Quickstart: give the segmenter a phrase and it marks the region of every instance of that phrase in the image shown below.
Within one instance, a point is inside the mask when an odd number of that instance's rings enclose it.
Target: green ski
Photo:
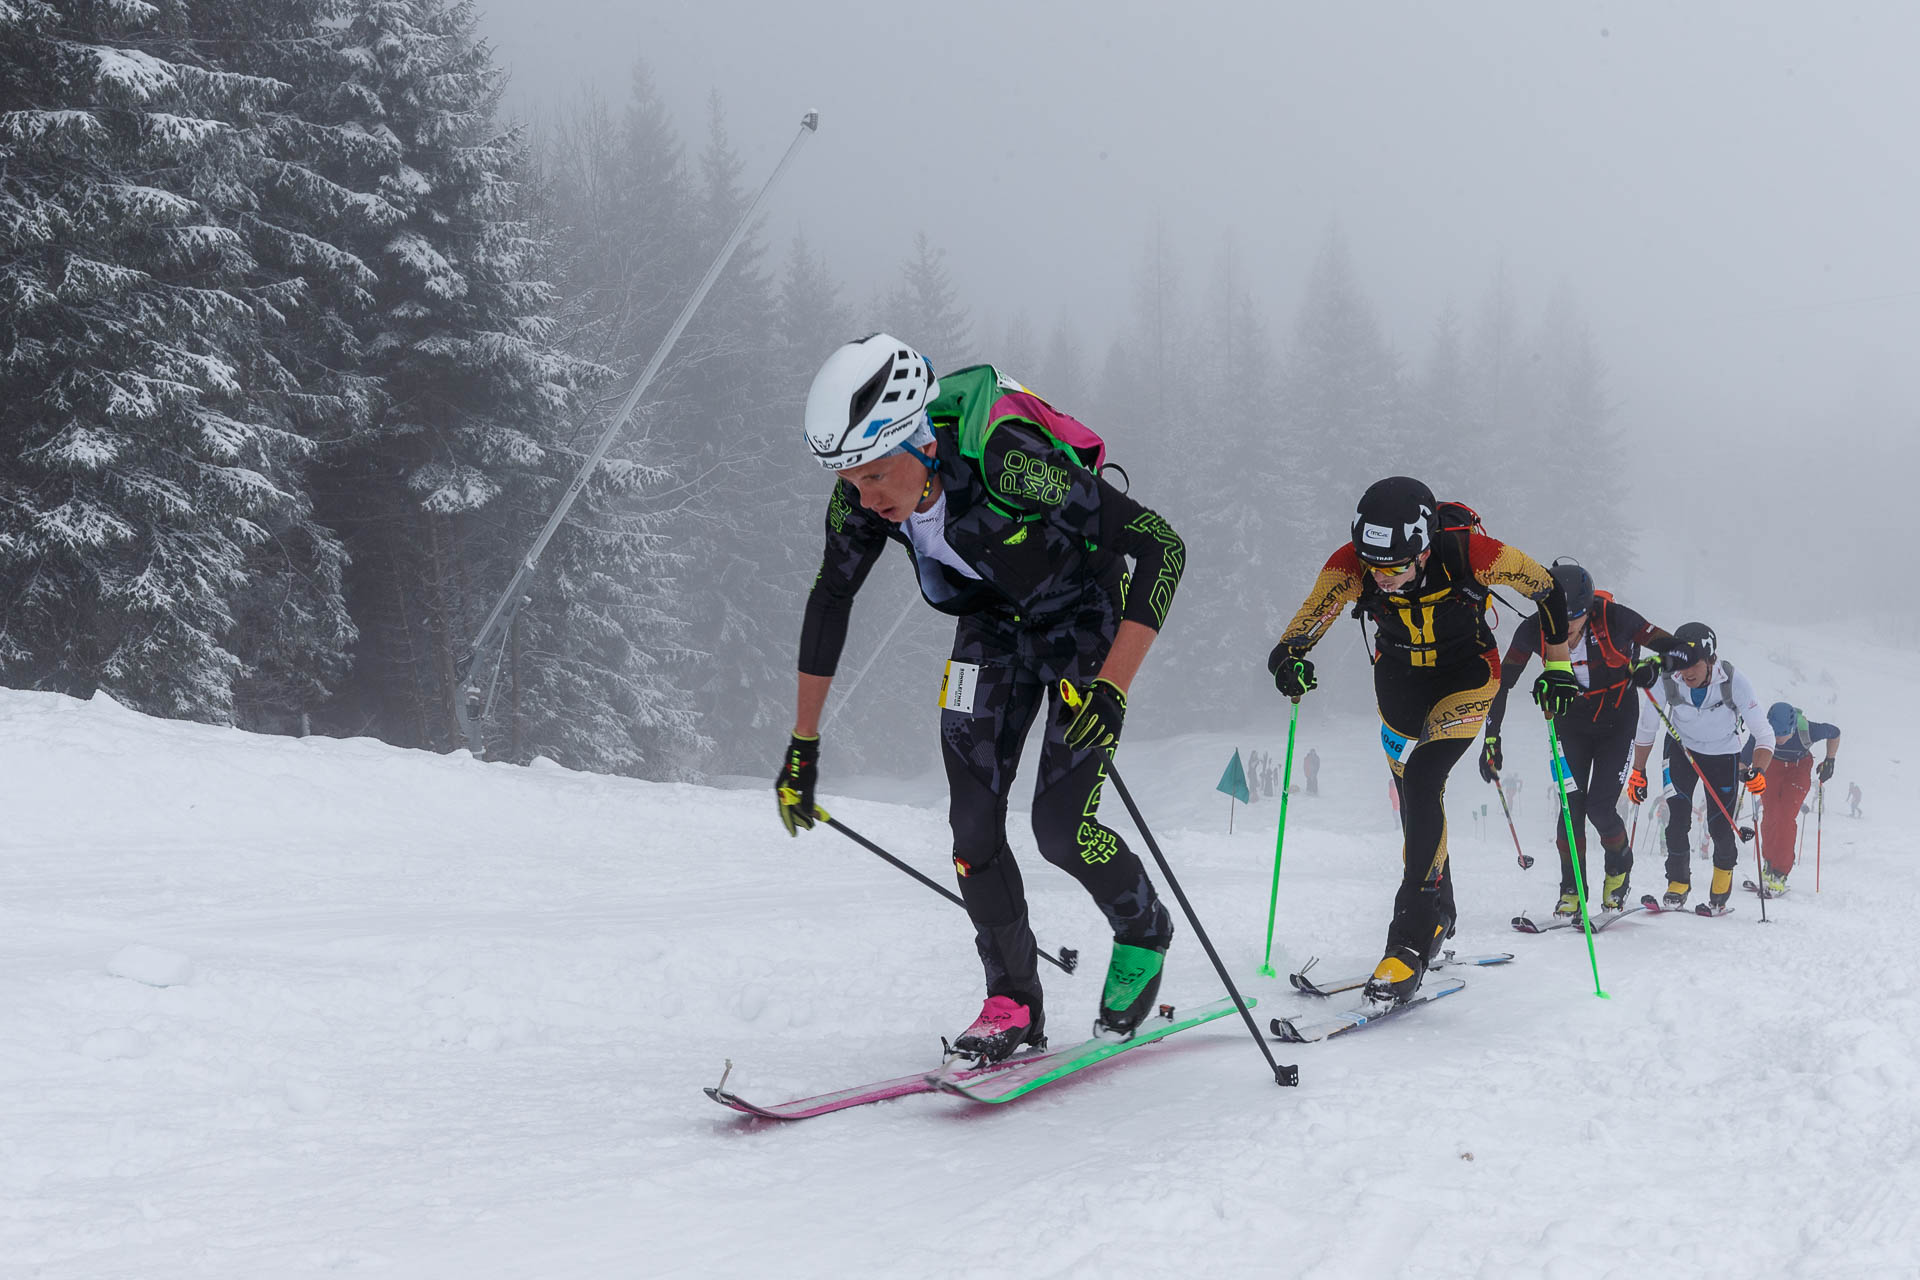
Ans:
[[[995,1071],[991,1075],[967,1079],[927,1075],[926,1082],[939,1090],[978,1102],[997,1104],[1012,1101],[1057,1080],[1132,1049],[1236,1012],[1234,1001],[1230,997],[1210,1003],[1178,1017],[1151,1017],[1143,1023],[1132,1038],[1119,1041],[1097,1038],[1087,1040],[1075,1049],[1047,1054],[1045,1060]],[[1258,1002],[1248,998],[1247,1006],[1251,1008]]]

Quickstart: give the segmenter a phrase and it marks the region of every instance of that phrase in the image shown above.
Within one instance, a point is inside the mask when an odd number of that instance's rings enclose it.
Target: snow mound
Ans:
[[[194,964],[188,956],[169,950],[144,944],[135,944],[123,948],[112,956],[107,963],[107,973],[149,986],[163,988],[187,985],[194,977]]]

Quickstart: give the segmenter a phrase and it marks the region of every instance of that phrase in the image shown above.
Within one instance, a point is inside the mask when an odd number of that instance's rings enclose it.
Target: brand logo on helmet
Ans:
[[[1392,544],[1392,533],[1390,529],[1379,525],[1368,523],[1363,526],[1361,533],[1362,540],[1368,545],[1384,548],[1390,548]]]

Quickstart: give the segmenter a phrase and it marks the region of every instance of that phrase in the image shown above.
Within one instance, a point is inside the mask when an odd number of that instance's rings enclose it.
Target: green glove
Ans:
[[[1063,703],[1063,718],[1067,719],[1064,735],[1065,744],[1072,750],[1110,750],[1117,744],[1126,710],[1126,696],[1118,687],[1105,679],[1097,678],[1083,688],[1077,688],[1064,679],[1060,690]]]
[[[815,791],[819,745],[819,737],[806,738],[796,734],[792,736],[784,764],[774,780],[780,819],[791,837],[796,836],[799,828],[811,829],[815,822]]]
[[[1573,674],[1570,662],[1548,661],[1543,664],[1545,668],[1533,686],[1533,699],[1548,718],[1555,718],[1569,710],[1582,692]]]

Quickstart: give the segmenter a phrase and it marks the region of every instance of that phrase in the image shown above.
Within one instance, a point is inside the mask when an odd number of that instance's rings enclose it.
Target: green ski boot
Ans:
[[[1116,942],[1109,965],[1099,1012],[1094,1028],[1096,1035],[1116,1035],[1122,1038],[1129,1038],[1153,1008],[1163,973],[1165,950],[1142,947]]]

